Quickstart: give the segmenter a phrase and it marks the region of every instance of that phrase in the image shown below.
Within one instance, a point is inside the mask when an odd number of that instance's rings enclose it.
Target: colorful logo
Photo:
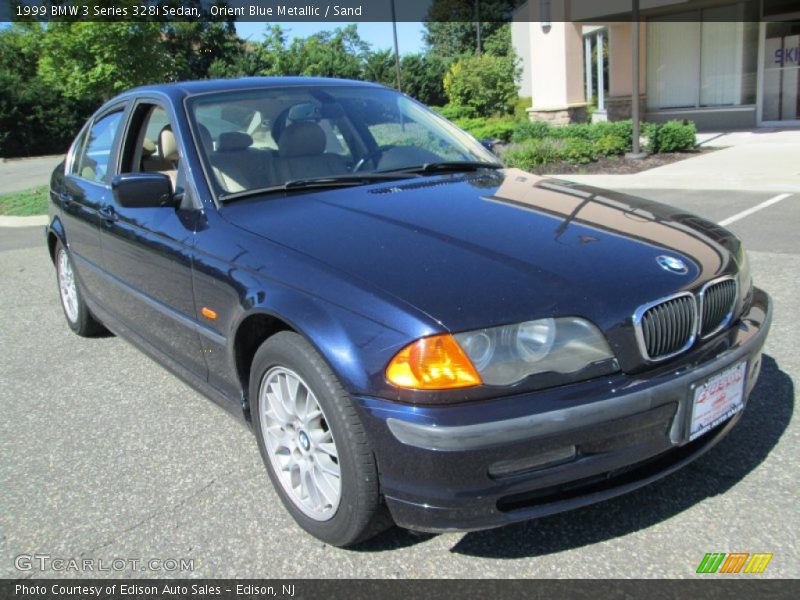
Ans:
[[[706,553],[698,567],[696,572],[702,574],[737,574],[741,573],[752,574],[760,574],[764,572],[773,556],[773,553]]]

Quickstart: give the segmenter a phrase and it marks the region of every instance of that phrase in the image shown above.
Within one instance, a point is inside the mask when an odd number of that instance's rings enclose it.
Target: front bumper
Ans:
[[[433,532],[479,530],[565,511],[628,492],[673,472],[704,453],[728,433],[742,412],[693,441],[688,441],[694,386],[730,366],[746,361],[745,404],[757,380],[761,364],[761,353],[772,319],[771,299],[764,291],[755,290],[750,308],[736,324],[697,348],[650,372],[631,377],[623,374],[542,391],[462,405],[442,407],[409,406],[371,398],[355,399],[376,453],[383,493],[396,524],[410,529]]]

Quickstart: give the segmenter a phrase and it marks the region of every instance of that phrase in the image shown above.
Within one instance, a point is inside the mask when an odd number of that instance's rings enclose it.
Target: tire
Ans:
[[[85,302],[73,267],[73,263],[68,251],[62,243],[58,241],[54,252],[57,284],[62,308],[68,325],[73,332],[83,337],[93,337],[108,332],[105,328],[92,314]]]
[[[350,398],[328,366],[310,343],[294,332],[280,332],[266,340],[257,351],[252,363],[249,388],[254,427],[260,450],[270,478],[285,507],[301,527],[316,538],[335,546],[350,546],[374,536],[393,524],[380,495],[377,466],[365,432]],[[339,473],[339,494],[335,495],[337,465]],[[290,400],[292,388],[296,390],[295,401]],[[286,406],[294,407],[294,414]],[[303,386],[309,393],[303,394]]]

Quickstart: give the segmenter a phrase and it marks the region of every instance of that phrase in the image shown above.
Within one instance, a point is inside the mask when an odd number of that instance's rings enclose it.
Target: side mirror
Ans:
[[[115,176],[112,181],[111,185],[115,200],[121,206],[131,208],[150,208],[170,206],[176,205],[170,177],[161,173],[147,173],[128,173]]]

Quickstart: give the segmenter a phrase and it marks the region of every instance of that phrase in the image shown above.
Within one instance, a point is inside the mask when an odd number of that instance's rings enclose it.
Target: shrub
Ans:
[[[477,117],[477,112],[475,108],[471,106],[467,106],[448,104],[442,107],[430,107],[438,112],[444,117],[450,120],[464,119]]]
[[[561,152],[560,143],[552,139],[547,138],[543,139],[532,139],[509,150],[504,154],[503,158],[506,165],[510,167],[515,167],[524,170],[530,170],[535,166],[558,162],[561,158]]]
[[[660,126],[657,131],[657,152],[685,152],[694,149],[696,142],[696,128],[693,122],[687,121],[670,121]]]
[[[658,141],[658,133],[660,128],[660,124],[654,123],[642,123],[640,131],[641,132],[641,136],[645,138],[644,144],[644,148],[647,152],[654,153],[659,152]]]
[[[611,133],[607,133],[593,142],[593,145],[596,155],[605,157],[622,155],[631,150],[631,140],[630,136],[626,138]]]
[[[517,126],[513,119],[506,118],[487,119],[483,124],[464,128],[477,139],[480,140],[484,139],[499,140],[504,142],[508,142]]]
[[[586,140],[591,139],[591,132],[594,125],[579,123],[575,123],[551,128],[549,133],[550,137],[560,139],[577,138],[581,138]]]
[[[473,118],[462,118],[452,119],[453,123],[457,125],[460,128],[466,131],[470,131],[485,126],[487,122],[487,119],[480,117]]]
[[[630,140],[632,136],[632,120],[623,120],[621,121],[603,121],[592,124],[590,135],[591,139],[597,140],[608,135],[611,135],[620,138],[626,138]]]
[[[532,121],[528,120],[518,124],[511,136],[511,141],[516,142],[521,142],[530,139],[541,139],[549,135],[551,127],[548,121]]]
[[[519,97],[516,102],[514,106],[514,118],[520,121],[528,120],[528,115],[527,111],[532,105],[532,97]]]
[[[591,162],[597,158],[595,151],[591,142],[580,137],[570,137],[563,140],[561,150],[561,159],[571,163],[585,164]]]
[[[479,56],[464,56],[451,65],[444,78],[443,84],[450,103],[454,105],[473,107],[479,114],[487,115],[512,112],[517,99],[516,78],[517,71],[513,56],[498,56],[487,53]]]
[[[534,167],[563,160],[570,163],[586,164],[601,157],[619,156],[631,151],[632,121],[602,122],[590,124],[573,124],[555,127],[544,121],[516,123],[509,139],[516,144],[504,154],[504,159],[509,166],[528,170]],[[640,133],[645,139],[642,147],[651,152],[679,152],[692,150],[696,143],[695,125],[690,122],[672,121],[664,124],[640,123]],[[481,123],[479,119],[470,119],[468,130],[478,137],[487,137],[480,128],[487,127],[492,120]],[[495,135],[501,139],[503,135]]]

